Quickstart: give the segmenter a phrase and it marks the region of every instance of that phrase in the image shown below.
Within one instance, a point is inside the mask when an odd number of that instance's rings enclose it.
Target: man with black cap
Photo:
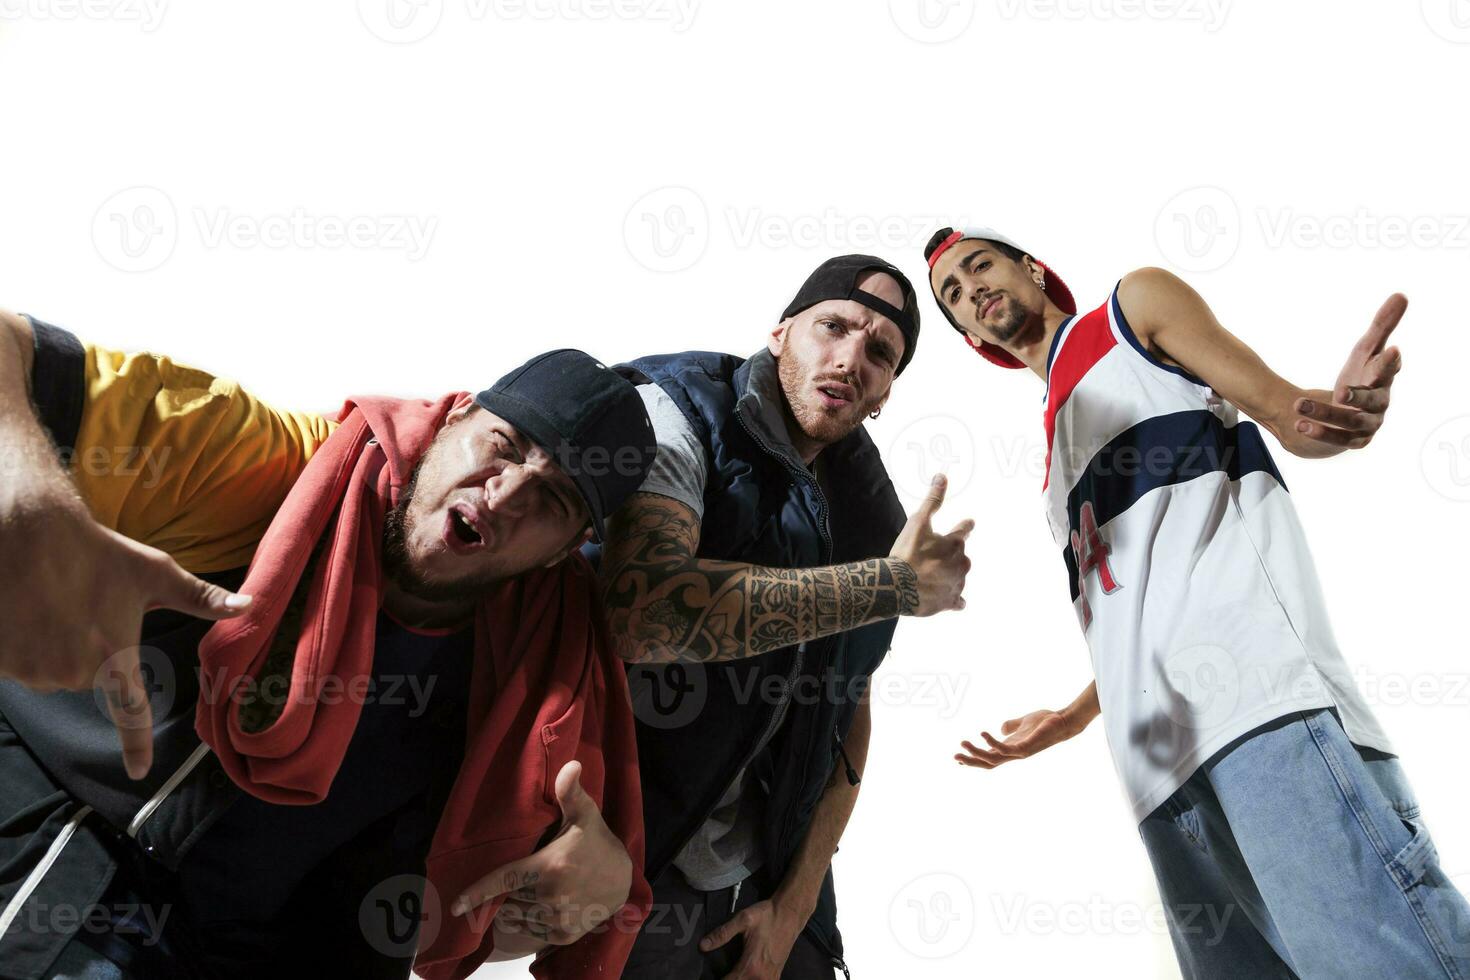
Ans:
[[[335,418],[273,409],[234,384],[157,356],[109,351],[35,319],[0,313],[0,449],[12,465],[0,490],[0,977],[408,976],[465,976],[484,960],[536,953],[541,977],[617,976],[647,904],[633,722],[622,664],[603,639],[595,578],[578,550],[644,479],[655,452],[651,423],[633,385],[582,351],[542,353],[483,392],[422,401],[356,398]]]
[[[908,524],[863,419],[878,414],[917,346],[919,322],[914,290],[899,269],[872,256],[848,255],[826,261],[810,276],[768,336],[766,348],[748,359],[702,351],[642,358],[624,368],[638,382],[658,435],[658,454],[647,482],[611,520],[600,569],[614,640],[631,668],[645,806],[648,874],[656,901],[624,974],[626,978],[831,977],[843,964],[830,862],[856,800],[870,729],[867,684],[889,647],[897,617],[962,608],[969,520],[942,536],[929,527],[945,491],[941,480]]]

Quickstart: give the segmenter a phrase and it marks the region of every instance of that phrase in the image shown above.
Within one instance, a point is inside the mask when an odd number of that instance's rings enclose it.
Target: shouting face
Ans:
[[[905,346],[905,338],[893,320],[853,300],[827,300],[783,321],[770,337],[769,348],[777,358],[780,380],[794,428],[793,442],[808,462],[824,447],[841,439],[859,426],[864,418],[884,405]],[[885,272],[868,272],[857,281],[858,288],[902,309],[905,302],[900,284]]]
[[[505,420],[477,405],[466,395],[449,414],[385,525],[385,564],[398,587],[420,599],[446,602],[476,599],[491,583],[558,562],[589,537],[589,514],[575,484],[552,456]]]

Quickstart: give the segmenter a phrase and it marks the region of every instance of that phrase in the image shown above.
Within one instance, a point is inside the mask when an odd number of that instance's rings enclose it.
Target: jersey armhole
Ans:
[[[1118,286],[1115,286],[1109,300],[1110,318],[1116,333],[1142,358],[1153,367],[1181,378],[1202,388],[1208,388],[1207,384],[1183,368],[1165,363],[1151,353],[1132,329],[1121,308],[1118,298]]]

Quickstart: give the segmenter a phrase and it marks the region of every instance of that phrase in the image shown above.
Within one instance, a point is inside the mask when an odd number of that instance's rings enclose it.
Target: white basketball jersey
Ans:
[[[1333,638],[1311,556],[1287,490],[1257,427],[1200,380],[1149,355],[1125,321],[1115,291],[1100,308],[1068,320],[1055,336],[1048,359],[1045,422],[1049,450],[1044,497],[1049,523],[1065,562],[1074,606],[1090,649],[1108,742],[1136,818],[1142,820],[1177,790],[1200,765],[1239,736],[1291,712],[1336,705],[1352,742],[1392,752],[1354,682]]]

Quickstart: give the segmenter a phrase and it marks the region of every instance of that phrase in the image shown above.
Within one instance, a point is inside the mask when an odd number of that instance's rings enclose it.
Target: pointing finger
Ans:
[[[1398,325],[1408,306],[1408,299],[1401,293],[1395,293],[1386,300],[1376,314],[1367,332],[1360,343],[1368,355],[1376,354],[1382,350],[1388,338]]]
[[[130,778],[137,780],[146,776],[152,765],[152,709],[142,675],[138,651],[136,647],[123,650],[109,659],[98,680],[106,699],[109,714],[118,732],[125,768]]]
[[[934,477],[928,494],[917,509],[916,514],[925,523],[930,522],[943,502],[947,488],[947,476],[940,474]]]

